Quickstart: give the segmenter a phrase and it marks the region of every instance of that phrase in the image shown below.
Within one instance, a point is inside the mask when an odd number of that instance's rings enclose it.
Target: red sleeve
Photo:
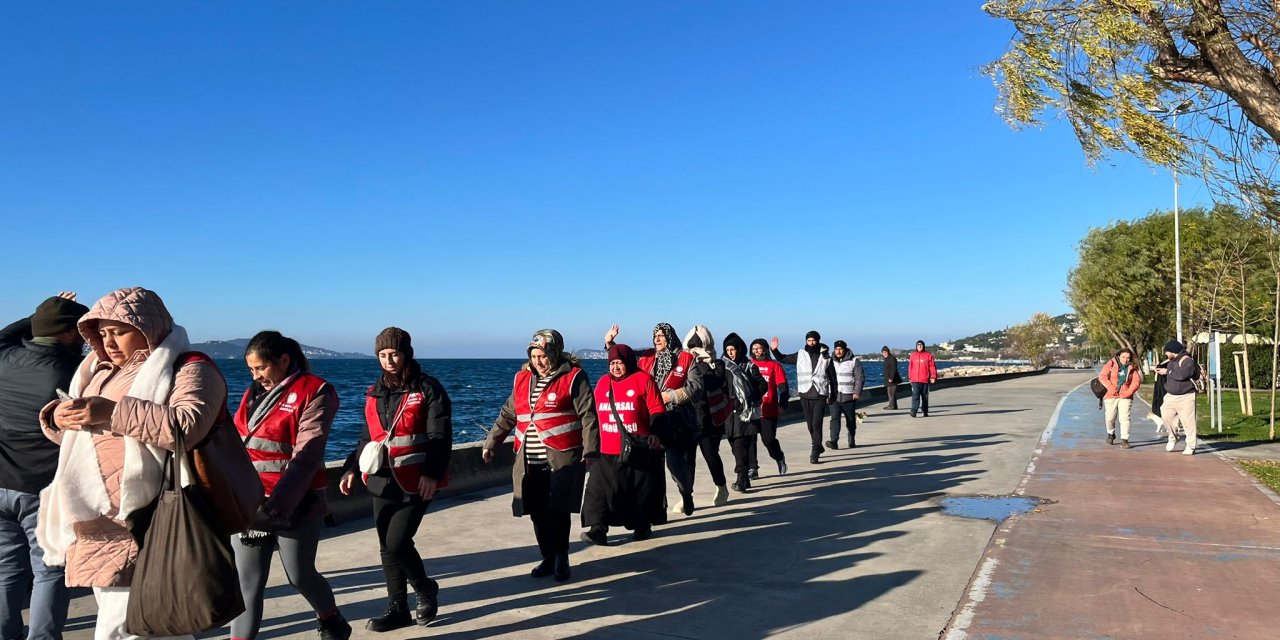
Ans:
[[[777,363],[777,365],[771,368],[775,379],[775,385],[787,384],[786,372],[781,363]]]
[[[662,401],[660,392],[652,377],[646,376],[644,391],[645,399],[649,415],[654,416],[662,413],[666,410]]]
[[[930,354],[928,362],[929,369],[930,375],[928,376],[932,379],[936,379],[938,376],[936,365],[936,359]]]

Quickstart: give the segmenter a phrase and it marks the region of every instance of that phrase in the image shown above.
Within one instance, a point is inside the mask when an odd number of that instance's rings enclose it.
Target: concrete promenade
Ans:
[[[1100,417],[1077,393],[1064,401],[1054,439],[1042,449],[1040,439],[1065,394],[1088,380],[1089,372],[1058,373],[934,392],[931,418],[915,420],[870,404],[857,449],[827,452],[818,466],[808,464],[808,434],[795,422],[780,431],[792,472],[779,478],[765,456],[761,477],[749,495],[732,494],[728,505],[675,516],[648,541],[631,542],[624,531],[611,531],[615,546],[599,548],[572,543],[573,579],[563,584],[527,577],[537,557],[529,520],[510,517],[510,489],[495,489],[441,500],[431,507],[417,538],[430,574],[442,583],[440,616],[432,626],[377,635],[363,630],[364,621],[384,607],[384,594],[374,532],[366,519],[335,528],[321,546],[318,565],[332,583],[357,637],[510,638],[937,638],[941,630],[971,638],[1196,637],[1195,629],[1232,629],[1239,638],[1256,638],[1227,623],[1232,617],[1252,631],[1277,621],[1264,607],[1277,582],[1232,585],[1232,607],[1193,630],[1187,617],[1208,621],[1199,587],[1220,587],[1257,559],[1275,577],[1280,509],[1233,468],[1210,453],[1185,459],[1149,445],[1125,451],[1102,445]],[[1021,487],[1029,494],[1059,500],[1036,513],[1012,519],[998,532],[994,522],[943,515],[937,501],[949,495],[1008,494]],[[278,561],[273,568],[262,638],[315,638],[315,620],[302,599],[288,586]],[[1088,622],[1111,608],[1136,615],[1176,617],[1178,635],[1146,636],[1147,627],[1110,628]],[[1214,529],[1190,532],[1171,525],[1162,510],[1172,503],[1184,512],[1218,508],[1231,514]],[[1098,553],[1109,544],[1118,553],[1143,553],[1127,570],[1147,596],[1179,612],[1158,606],[1108,574],[1103,587],[1076,576],[1087,563],[1087,574],[1121,571],[1120,558]],[[67,638],[90,638],[94,618],[91,596],[74,601]],[[699,461],[698,506],[709,504],[712,486]],[[1094,483],[1090,491],[1071,491],[1070,465]],[[1143,457],[1162,467],[1157,479],[1133,464]],[[952,618],[955,610],[967,616],[962,629]],[[1112,505],[1107,500],[1118,495],[1131,502]],[[721,458],[733,466],[726,444]],[[1135,423],[1146,435],[1151,423]]]

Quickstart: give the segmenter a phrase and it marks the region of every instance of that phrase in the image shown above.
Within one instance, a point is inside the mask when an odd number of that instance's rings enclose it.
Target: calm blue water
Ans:
[[[419,361],[425,371],[441,381],[453,402],[454,434],[455,444],[482,440],[511,391],[513,377],[525,361],[517,359],[424,359]],[[363,418],[364,392],[379,374],[377,361],[371,358],[350,360],[334,359],[317,359],[312,361],[313,372],[329,381],[339,391],[340,407],[328,446],[328,459],[342,459],[352,450],[365,429]],[[230,409],[234,412],[251,379],[242,361],[220,360],[219,365],[227,379],[230,395]],[[883,385],[883,371],[881,362],[865,362],[866,386]],[[607,364],[604,360],[585,360],[583,365],[593,383],[606,372]],[[787,366],[788,380],[795,381],[794,367]],[[906,378],[906,361],[899,361],[902,377]],[[973,363],[940,363],[939,368]]]

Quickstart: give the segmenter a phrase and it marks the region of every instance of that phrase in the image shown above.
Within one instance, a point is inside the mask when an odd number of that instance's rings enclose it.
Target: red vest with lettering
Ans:
[[[514,449],[518,453],[523,445],[526,430],[530,424],[535,426],[542,443],[550,448],[562,451],[583,447],[582,424],[573,402],[572,391],[578,376],[585,375],[580,368],[573,367],[568,372],[553,379],[544,388],[537,402],[531,407],[529,402],[533,371],[522,370],[515,375],[512,398],[516,415]]]
[[[676,363],[663,380],[657,382],[660,390],[674,390],[682,388],[685,384],[691,366],[694,360],[694,354],[683,350],[677,355]],[[656,362],[656,355],[646,355],[638,358],[637,363],[638,367],[652,376]],[[653,352],[652,348],[646,352]]]
[[[236,427],[245,444],[255,468],[259,473],[266,495],[269,497],[292,458],[302,411],[327,384],[323,379],[308,373],[300,373],[280,395],[279,399],[251,434],[248,430],[248,402],[252,387],[246,391],[234,418]],[[311,489],[324,489],[328,484],[326,470],[322,469],[312,478]]]
[[[390,439],[377,408],[378,397],[367,394],[373,391],[374,385],[367,390],[364,414],[371,441],[380,441],[384,440],[392,474],[400,488],[407,493],[417,493],[427,455],[426,415],[427,409],[425,393],[419,389],[402,395],[393,420]],[[448,473],[437,482],[437,489],[448,487]]]
[[[614,414],[613,406],[628,432],[645,439],[649,434],[650,418],[665,411],[660,393],[651,376],[642,371],[632,374],[621,380],[615,381],[607,374],[598,381],[595,391],[596,408],[600,423],[600,451],[604,454],[617,455],[621,453],[621,438]],[[609,397],[611,387],[614,395],[612,408]]]

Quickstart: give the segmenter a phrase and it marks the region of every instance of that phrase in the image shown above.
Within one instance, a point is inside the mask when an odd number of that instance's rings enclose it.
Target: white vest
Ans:
[[[855,369],[860,363],[860,358],[855,357],[841,361],[835,361],[834,366],[837,377],[837,385],[838,393],[842,394],[851,395],[855,392]]]
[[[796,363],[799,393],[803,393],[811,389],[816,389],[821,395],[828,395],[830,390],[830,380],[827,379],[826,368],[830,360],[825,354],[819,354],[816,364],[816,370],[811,369],[811,355],[806,351],[802,350],[797,353]]]

